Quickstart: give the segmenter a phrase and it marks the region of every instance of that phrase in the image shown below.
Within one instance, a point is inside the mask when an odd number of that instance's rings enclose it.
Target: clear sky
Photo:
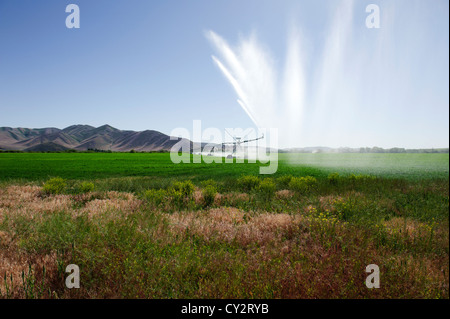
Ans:
[[[248,106],[262,124],[278,126],[287,133],[280,143],[281,147],[330,146],[366,146],[424,148],[449,147],[449,4],[447,0],[417,1],[283,0],[199,0],[183,1],[113,0],[42,0],[0,0],[0,126],[23,127],[65,127],[75,124],[103,125],[109,124],[120,129],[140,130],[153,129],[168,134],[176,127],[192,128],[193,120],[202,120],[203,127],[236,128],[256,127],[249,115],[237,101],[243,96],[250,101]],[[66,5],[76,3],[80,9],[80,29],[66,29]],[[368,29],[365,24],[367,4],[380,6],[380,29]],[[244,92],[240,95],[221,68],[220,64],[233,75]],[[227,47],[239,58],[242,73],[230,63]]]

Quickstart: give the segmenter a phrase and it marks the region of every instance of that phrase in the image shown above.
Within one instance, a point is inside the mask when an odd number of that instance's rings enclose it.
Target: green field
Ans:
[[[258,174],[260,164],[219,163],[205,164],[172,164],[169,153],[143,153],[47,153],[5,153],[0,155],[0,180],[6,181],[10,180],[41,181],[57,176],[69,179],[96,179],[131,176],[186,177],[197,180],[202,180],[210,178],[221,179],[229,177],[237,177],[243,174]],[[318,177],[325,177],[331,172],[338,172],[342,174],[367,174],[392,178],[420,179],[439,178],[448,178],[449,170],[449,154],[280,154],[278,170],[275,176],[290,174],[294,176],[303,176],[310,175]]]
[[[280,154],[277,173],[273,175],[258,175],[260,163],[172,164],[168,153],[0,153],[0,298],[449,298],[449,154]],[[67,289],[64,284],[67,264],[78,264],[81,274],[81,289]],[[381,289],[367,289],[365,266],[376,263],[381,269]]]

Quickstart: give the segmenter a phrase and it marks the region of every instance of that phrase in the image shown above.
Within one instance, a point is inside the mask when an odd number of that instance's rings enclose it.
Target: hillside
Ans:
[[[26,128],[22,128],[0,127],[0,149],[7,150],[40,151],[57,151],[71,149],[82,151],[90,149],[126,152],[131,150],[140,151],[170,151],[171,147],[177,143],[177,140],[170,140],[170,136],[157,131],[149,130],[139,132],[120,130],[108,125],[104,125],[97,128],[87,125],[74,125],[63,129],[53,128],[32,129]],[[183,143],[188,143],[192,147],[192,143],[187,139],[183,139]]]

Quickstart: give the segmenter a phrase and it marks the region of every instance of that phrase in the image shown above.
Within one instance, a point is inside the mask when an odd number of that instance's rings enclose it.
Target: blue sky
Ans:
[[[170,1],[105,1],[101,0],[45,1],[0,0],[0,126],[25,127],[65,127],[73,124],[110,125],[122,129],[140,130],[153,129],[169,134],[176,127],[192,128],[192,120],[202,120],[203,127],[232,128],[256,127],[247,113],[237,102],[239,95],[213,59],[213,55],[225,65],[224,48],[216,45],[207,35],[211,31],[225,41],[236,54],[242,53],[245,59],[241,62],[248,72],[259,68],[259,64],[249,65],[248,57],[263,55],[270,72],[256,75],[262,77],[273,74],[274,103],[267,105],[275,115],[256,105],[252,106],[264,124],[278,126],[285,130],[280,147],[305,146],[368,146],[421,148],[449,146],[449,64],[449,30],[448,1],[299,1],[224,0]],[[290,109],[295,109],[297,100],[301,115],[284,110],[286,99],[280,98],[288,82],[281,80],[288,72],[296,79],[295,69],[299,72],[301,99],[295,99]],[[81,16],[81,29],[67,29],[65,6],[71,3],[79,4]],[[381,8],[381,29],[367,29],[365,7],[372,2]],[[298,48],[299,66],[292,69],[287,57],[290,48]],[[257,92],[254,101],[264,99],[266,93],[257,86],[248,88],[250,94]],[[297,46],[290,45],[297,38]]]

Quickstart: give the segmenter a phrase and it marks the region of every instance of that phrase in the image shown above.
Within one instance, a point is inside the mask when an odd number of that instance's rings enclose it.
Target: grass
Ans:
[[[335,154],[328,154],[283,154],[282,160],[288,162],[292,165],[302,167],[313,167],[330,173],[337,172],[343,174],[368,174],[383,177],[409,179],[419,179],[448,177],[449,171],[449,154],[416,154],[412,153],[400,154],[389,153],[381,154],[372,153],[364,154],[345,153]]]
[[[242,175],[258,175],[260,163],[237,163],[231,164],[219,163],[203,164],[185,163],[176,165],[171,162],[169,153],[154,154],[133,153],[0,153],[0,181],[44,181],[52,177],[59,177],[71,180],[87,180],[120,177],[143,177],[148,176],[165,178],[184,177],[197,181],[212,178],[216,180],[223,180],[229,177],[238,177]],[[448,178],[449,170],[449,154],[279,154],[279,161],[278,170],[274,177],[286,175],[324,177],[333,172],[337,172],[345,175],[356,174],[368,174],[384,177],[410,179]]]
[[[332,167],[330,154],[308,154],[301,159],[305,164],[288,165],[287,158],[281,158],[279,172],[274,176],[257,176],[258,164],[170,165],[165,154],[0,154],[0,298],[449,298],[449,205],[448,156],[420,155],[403,168],[395,162],[389,169],[387,160],[372,167],[357,164],[352,172],[340,154],[336,154],[336,167]],[[65,289],[65,268],[69,263],[80,266],[81,289]],[[377,263],[381,272],[381,289],[367,289],[365,266]],[[312,165],[313,155],[321,165]],[[85,172],[75,170],[84,164]],[[57,190],[49,192],[44,185]]]

